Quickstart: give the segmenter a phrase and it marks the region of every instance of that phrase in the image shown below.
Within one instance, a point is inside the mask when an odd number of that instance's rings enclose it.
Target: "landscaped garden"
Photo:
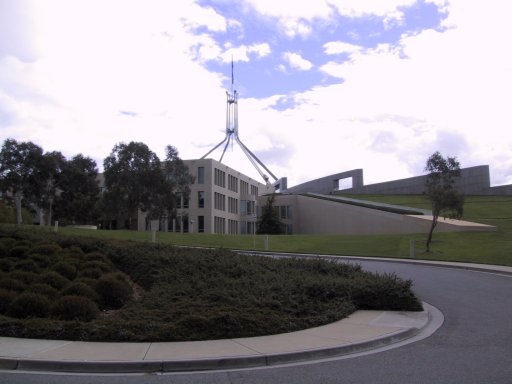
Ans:
[[[182,341],[254,336],[294,331],[325,324],[344,318],[359,309],[422,310],[421,303],[411,290],[412,282],[402,280],[393,275],[378,275],[366,272],[357,265],[316,260],[288,259],[241,255],[222,248],[210,249],[180,248],[166,244],[56,234],[45,228],[2,225],[0,229],[0,336],[105,341]]]

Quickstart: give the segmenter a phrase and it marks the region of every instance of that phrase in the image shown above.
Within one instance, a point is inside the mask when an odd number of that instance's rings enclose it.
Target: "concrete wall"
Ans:
[[[283,220],[284,224],[293,224],[293,234],[332,234],[355,235],[398,234],[427,233],[430,226],[430,220],[424,216],[413,216],[397,214],[326,200],[300,195],[276,195],[274,206],[291,205],[293,209],[293,219]],[[440,232],[494,230],[494,227],[468,224],[463,222],[454,221],[448,222],[440,221],[435,231]],[[266,197],[261,197],[260,205],[265,203]]]
[[[361,188],[364,186],[363,179],[363,169],[356,169],[353,170],[335,174],[307,182],[287,189],[287,193],[304,193],[308,192],[313,193],[329,194],[338,190],[339,180],[348,178],[352,178],[352,184],[353,188]]]
[[[335,192],[335,194],[424,194],[427,175],[423,175],[404,179],[386,182],[367,185],[357,188],[356,187],[349,189]],[[471,195],[478,195],[491,194],[489,165],[485,165],[472,167],[461,169],[461,175],[456,184],[458,189],[464,194]]]

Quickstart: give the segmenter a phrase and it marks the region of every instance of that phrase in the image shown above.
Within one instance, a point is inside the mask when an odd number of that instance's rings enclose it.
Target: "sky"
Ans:
[[[426,159],[435,151],[458,159],[462,167],[489,164],[492,185],[512,184],[512,51],[510,47],[512,2],[495,0],[219,0],[0,0],[0,140],[32,141],[47,151],[61,151],[68,159],[80,153],[95,159],[101,172],[104,160],[118,142],[142,141],[163,160],[167,144],[177,148],[182,159],[200,158],[226,137],[226,91],[238,90],[239,139],[278,177],[287,177],[289,186],[339,172],[363,168],[365,185],[424,174]],[[236,144],[228,147],[222,162],[262,182],[260,176]],[[222,147],[209,156],[219,161]]]

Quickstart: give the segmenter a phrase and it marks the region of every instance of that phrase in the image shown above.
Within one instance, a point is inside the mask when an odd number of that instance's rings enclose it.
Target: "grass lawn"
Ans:
[[[348,236],[334,235],[310,235],[268,236],[268,250],[279,252],[386,257],[409,258],[409,240],[416,240],[416,259],[456,261],[512,266],[512,196],[466,196],[463,219],[470,221],[497,226],[498,230],[494,232],[434,233],[434,241],[431,253],[424,253],[424,244],[426,233],[411,235]],[[266,250],[265,245],[266,236],[238,235],[181,234],[171,233],[157,233],[157,242],[165,244],[251,250]],[[59,231],[66,234],[146,241],[150,241],[150,234],[146,232],[122,231],[95,231],[62,227]],[[424,196],[400,196],[367,195],[350,197],[418,208],[429,209],[429,203]]]

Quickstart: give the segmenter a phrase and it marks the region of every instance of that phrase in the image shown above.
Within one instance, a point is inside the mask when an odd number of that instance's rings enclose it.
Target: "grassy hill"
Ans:
[[[498,230],[493,232],[434,233],[434,241],[431,254],[423,252],[426,234],[362,236],[314,235],[269,236],[268,247],[270,251],[322,254],[409,258],[409,240],[416,240],[416,257],[428,260],[443,260],[503,265],[512,266],[512,196],[466,196],[463,219],[470,221],[497,226]],[[232,249],[265,250],[265,236],[239,235],[241,236],[226,235],[157,233],[157,242],[165,244],[211,247],[220,247]],[[348,197],[424,209],[430,209],[429,203],[424,196],[353,195]],[[150,235],[146,232],[120,231],[92,231],[66,228],[62,228],[63,233],[81,235],[146,241],[150,241]]]

